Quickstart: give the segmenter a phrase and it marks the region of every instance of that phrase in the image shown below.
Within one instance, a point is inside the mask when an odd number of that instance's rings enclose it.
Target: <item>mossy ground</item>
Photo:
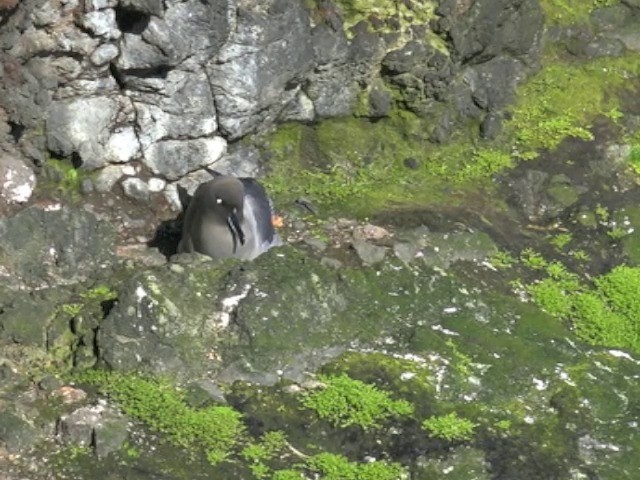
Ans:
[[[52,193],[60,195],[69,200],[76,202],[81,200],[81,189],[83,180],[91,177],[91,174],[85,170],[80,169],[73,166],[71,159],[64,159],[51,157],[46,160],[43,171],[43,176],[46,182],[40,183],[38,189],[44,193]]]
[[[541,4],[549,22],[553,24],[568,25],[579,23],[588,23],[589,15],[596,9],[618,4],[621,0],[541,0]]]
[[[369,22],[369,29],[380,32],[401,32],[406,33],[411,25],[426,24],[433,18],[436,2],[428,0],[420,0],[410,3],[399,3],[392,0],[338,0],[336,3],[341,12],[345,23],[344,28],[348,32],[351,27],[364,20]]]
[[[295,124],[282,126],[268,141],[268,150],[273,155],[269,164],[271,170],[265,182],[277,201],[286,204],[300,197],[307,197],[334,213],[348,208],[349,214],[362,217],[390,208],[409,208],[413,206],[425,206],[451,200],[451,189],[463,190],[479,183],[490,189],[490,175],[512,164],[511,157],[497,149],[478,147],[467,141],[436,147],[427,140],[428,123],[407,112],[395,118],[373,122],[360,118],[325,120],[314,128]]]
[[[541,151],[554,149],[566,138],[594,139],[591,128],[596,118],[604,118],[613,123],[621,122],[623,106],[619,104],[618,94],[625,88],[630,88],[640,75],[640,62],[637,56],[629,54],[619,58],[601,58],[589,61],[563,60],[557,53],[549,52],[543,61],[543,68],[518,88],[517,100],[499,138],[492,141],[481,140],[473,130],[478,126],[469,125],[470,130],[461,129],[447,145],[435,145],[428,140],[432,125],[429,120],[397,108],[391,116],[374,122],[359,117],[325,120],[314,126],[294,124],[283,125],[264,141],[265,149],[270,156],[270,170],[266,183],[278,202],[286,204],[300,197],[306,197],[318,203],[330,213],[340,212],[365,217],[380,211],[463,201],[465,191],[492,192],[492,177],[520,161],[536,157]],[[633,149],[629,162],[634,165],[636,155]],[[636,132],[628,132],[632,140]]]

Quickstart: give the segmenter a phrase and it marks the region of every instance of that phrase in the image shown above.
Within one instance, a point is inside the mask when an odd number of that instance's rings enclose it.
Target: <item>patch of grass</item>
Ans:
[[[271,468],[265,463],[277,457],[282,454],[287,444],[286,435],[280,431],[273,431],[264,433],[260,441],[256,443],[252,443],[248,445],[240,452],[240,456],[248,463],[250,469],[255,477],[259,479],[268,478],[272,473]]]
[[[304,480],[305,477],[303,475],[300,471],[292,469],[287,469],[285,470],[280,470],[273,473],[271,480]]]
[[[572,251],[569,252],[572,257],[576,260],[581,262],[585,262],[590,261],[591,257],[585,250],[579,249],[578,250]]]
[[[157,378],[148,378],[132,373],[108,372],[100,370],[90,370],[78,375],[76,381],[97,386],[100,391],[114,399],[126,414],[136,418],[148,425],[154,431],[166,434],[175,444],[188,449],[203,449],[210,463],[215,464],[224,460],[232,453],[245,431],[241,413],[228,406],[218,406],[196,409],[189,407],[184,400],[184,392],[178,389],[168,380]]]
[[[434,17],[435,2],[427,0],[419,0],[412,2],[398,2],[394,0],[337,0],[336,3],[343,15],[345,29],[347,30],[362,20],[376,18],[379,22],[369,26],[373,31],[386,32],[405,31],[412,25],[428,23],[430,19]]]
[[[470,440],[473,436],[474,430],[477,425],[468,419],[459,417],[454,411],[446,415],[440,416],[434,416],[427,419],[422,422],[422,428],[429,432],[431,436],[443,439],[448,441],[463,440]]]
[[[507,168],[513,167],[513,163],[511,155],[495,149],[479,149],[473,153],[468,163],[465,164],[455,172],[455,178],[462,182],[472,179],[479,178],[487,178],[494,174]]]
[[[512,424],[511,420],[507,419],[503,419],[498,421],[494,423],[494,427],[502,431],[503,431],[507,432],[511,430]]]
[[[380,461],[365,463],[360,463],[350,462],[343,456],[330,453],[321,453],[310,458],[306,464],[306,469],[315,474],[319,474],[321,479],[326,480],[398,480],[407,477],[406,470],[400,464]]]
[[[611,347],[626,348],[640,352],[640,288],[640,268],[622,265],[615,268],[608,273],[595,278],[592,286],[580,282],[575,274],[565,272],[552,277],[552,272],[548,272],[549,276],[527,287],[534,301],[543,309],[553,316],[569,321],[573,326],[575,333],[583,340],[591,344]]]
[[[521,158],[530,158],[536,156],[539,149],[553,149],[566,137],[575,137],[589,140],[593,138],[589,129],[592,122],[597,115],[613,111],[619,108],[618,101],[615,90],[628,84],[630,78],[640,75],[640,63],[637,58],[628,55],[617,58],[603,58],[584,63],[576,63],[572,64],[553,62],[546,66],[518,88],[518,98],[511,120],[505,123],[506,131],[516,138]],[[591,3],[587,1],[576,0],[582,3]],[[569,90],[572,94],[566,95]]]
[[[80,294],[81,297],[85,300],[90,300],[103,301],[116,299],[117,295],[116,291],[109,287],[105,285],[98,285]]]
[[[607,234],[613,241],[619,240],[627,236],[628,235],[628,231],[624,228],[619,226],[614,226],[609,231],[608,229]]]
[[[451,350],[453,368],[460,374],[464,377],[469,377],[472,373],[472,358],[462,352],[455,343],[452,339],[448,339],[444,342]]]
[[[631,167],[636,174],[640,175],[640,143],[632,145],[628,160]]]
[[[264,184],[278,203],[289,203],[300,197],[307,197],[331,213],[341,212],[348,204],[349,214],[364,217],[393,206],[400,207],[424,206],[446,200],[450,204],[452,200],[450,189],[452,185],[458,188],[491,188],[491,175],[511,165],[511,157],[499,150],[488,148],[479,148],[469,140],[462,139],[447,145],[435,145],[429,142],[427,133],[431,127],[426,119],[421,119],[410,113],[397,110],[392,117],[373,122],[360,118],[347,118],[326,120],[313,127],[294,124],[282,125],[264,142],[265,154],[270,156],[270,172]],[[410,158],[416,168],[408,168],[403,162]]]
[[[324,388],[304,395],[302,403],[305,407],[314,411],[321,418],[338,427],[345,427],[356,425],[365,429],[379,427],[383,421],[393,416],[400,416],[411,415],[415,409],[408,401],[391,399],[388,392],[380,390],[376,386],[353,379],[346,375],[342,375],[330,376],[321,375],[317,378],[325,384]]]
[[[515,264],[517,260],[508,252],[504,251],[498,251],[489,258],[489,262],[490,262],[492,266],[498,269],[504,269],[509,268]]]
[[[561,233],[556,235],[555,235],[550,239],[550,243],[559,250],[561,250],[570,243],[573,237],[572,233]]]
[[[75,168],[70,161],[66,159],[50,158],[45,162],[45,176],[48,180],[48,184],[46,188],[54,189],[73,198],[79,195],[81,191],[81,186],[84,179],[89,177],[90,173],[84,170]]]
[[[534,269],[540,270],[546,268],[548,263],[541,254],[537,252],[530,248],[526,248],[521,252],[520,256],[520,260],[524,265]]]
[[[553,23],[563,25],[569,25],[577,23],[586,23],[592,11],[604,7],[614,5],[620,3],[620,0],[541,0],[541,4],[545,12],[547,18]]]

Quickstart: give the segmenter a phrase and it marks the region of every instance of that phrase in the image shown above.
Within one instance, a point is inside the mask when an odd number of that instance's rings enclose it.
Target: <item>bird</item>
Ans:
[[[178,253],[201,253],[214,258],[236,258],[252,260],[272,247],[283,244],[274,227],[274,216],[272,204],[261,184],[253,178],[224,175],[216,173],[216,177],[198,186],[186,209],[183,225],[181,239],[178,245]]]

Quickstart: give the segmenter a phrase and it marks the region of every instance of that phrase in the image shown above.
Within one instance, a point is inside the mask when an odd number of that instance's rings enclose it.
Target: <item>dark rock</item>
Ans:
[[[428,68],[428,63],[431,56],[435,53],[433,48],[421,42],[415,41],[410,41],[400,49],[389,52],[384,58],[382,62],[382,70],[383,74],[391,76],[409,72],[419,77],[425,75]]]
[[[3,409],[0,412],[0,442],[4,444],[6,449],[12,453],[18,453],[29,448],[40,439],[40,435],[37,429],[32,425],[16,413]]]
[[[163,10],[163,0],[120,0],[119,4],[125,11],[130,10],[137,12],[141,12],[147,14],[158,16],[162,16]]]
[[[617,57],[623,55],[625,52],[625,45],[621,40],[614,38],[599,38],[585,46],[584,55],[588,58],[595,58],[607,56],[612,57]]]
[[[370,242],[362,240],[354,240],[351,245],[364,265],[374,265],[383,261],[386,255],[386,248],[381,246],[375,245]]]
[[[60,418],[58,422],[57,433],[62,442],[72,445],[84,446],[88,447],[92,445],[94,428],[100,423],[102,407],[81,407],[73,412]]]
[[[445,111],[442,115],[437,125],[430,134],[430,138],[433,142],[438,143],[446,143],[449,139],[452,133],[454,126],[453,116],[450,111]]]
[[[629,22],[629,20],[633,20],[633,13],[632,9],[623,3],[602,8],[594,9],[590,16],[591,24],[599,31],[614,31],[619,29]]]
[[[305,237],[303,240],[305,244],[312,248],[314,250],[318,252],[321,252],[327,249],[327,242],[319,238],[315,237]]]
[[[514,100],[516,84],[526,76],[522,63],[516,60],[508,58],[496,58],[466,70],[460,79],[454,82],[453,91],[458,112],[461,117],[477,118],[481,111],[494,111],[501,110]]]
[[[48,392],[54,391],[63,385],[63,382],[58,378],[52,375],[45,375],[38,383],[38,387],[42,390]]]
[[[207,2],[201,2],[197,0],[168,4],[165,12],[161,16],[155,13],[145,19],[137,26],[124,34],[121,46],[121,54],[116,63],[117,68],[127,76],[136,77],[152,76],[163,71],[168,71],[190,57],[192,61],[204,63],[221,48],[229,33],[228,0],[218,0]],[[143,3],[143,5],[134,5],[135,10],[147,13],[152,9],[156,10],[163,5]],[[126,18],[126,10],[122,17]]]
[[[101,412],[101,421],[94,427],[93,436],[93,443],[94,451],[98,458],[103,458],[107,456],[111,453],[116,452],[122,448],[129,436],[129,420],[111,408],[107,408]]]
[[[0,317],[0,343],[11,344],[17,344],[45,349],[47,338],[47,330],[50,323],[56,315],[58,303],[62,303],[55,293],[50,295],[49,292],[15,292],[13,298],[8,302],[4,303]]]
[[[390,317],[388,312],[396,308],[398,300],[387,292],[402,290],[415,292],[415,283],[424,276],[407,275],[405,264],[388,264],[389,260],[380,262],[375,269],[335,269],[290,247],[283,247],[269,252],[250,263],[204,261],[178,264],[143,271],[124,283],[120,290],[117,303],[102,323],[98,335],[98,346],[103,364],[119,370],[167,374],[186,381],[197,381],[206,378],[214,382],[231,382],[241,379],[261,383],[272,383],[284,378],[299,380],[351,344],[370,345],[410,322],[413,315],[426,316],[428,312],[442,307],[429,295],[406,297],[411,307]],[[426,268],[415,264],[411,268]]]
[[[498,136],[502,129],[502,118],[500,114],[493,112],[489,112],[485,117],[482,122],[480,126],[480,135],[485,139],[494,139]]]
[[[69,414],[59,418],[57,428],[57,435],[64,444],[71,445],[93,447],[97,456],[101,458],[106,456],[110,453],[120,449],[128,437],[128,420],[111,408],[103,404],[93,406],[81,407]]]
[[[453,54],[456,59],[463,63],[479,64],[505,54],[520,60],[527,65],[535,65],[538,61],[543,23],[543,13],[538,0],[490,0],[459,5],[457,0],[444,0],[436,11],[450,20],[451,26],[448,31],[454,50]]]
[[[0,219],[0,282],[11,288],[41,288],[47,286],[69,284],[85,280],[97,274],[112,262],[114,258],[115,231],[112,226],[99,220],[92,214],[82,209],[54,204],[51,208],[30,207],[21,211],[12,217]]]
[[[383,86],[380,82],[375,82],[372,86],[368,96],[369,106],[368,116],[374,118],[380,118],[388,115],[393,105],[393,100],[390,91]]]
[[[300,3],[294,2],[285,10],[274,9],[267,17],[265,7],[276,5],[277,0],[248,5],[238,8],[237,23],[229,40],[220,51],[216,62],[209,65],[209,75],[219,117],[220,129],[231,139],[238,138],[274,120],[282,107],[296,95],[296,87],[312,68],[314,56],[307,13]]]
[[[558,174],[551,177],[546,192],[556,205],[548,209],[554,212],[557,210],[561,211],[573,205],[578,201],[581,190],[572,184],[572,181],[565,174]]]
[[[579,195],[585,191],[584,187],[574,185],[567,175],[555,175],[551,177],[548,173],[536,170],[526,170],[523,176],[511,182],[513,193],[511,199],[512,203],[522,212],[527,220],[533,222],[548,221],[556,218],[579,200]]]
[[[416,158],[412,157],[408,157],[403,160],[404,167],[414,170],[418,169],[420,165],[419,161]]]
[[[3,391],[4,391],[20,384],[28,381],[28,379],[22,375],[12,366],[10,362],[0,359],[0,384]]]
[[[529,169],[520,177],[511,182],[511,186],[513,194],[512,198],[514,206],[523,213],[526,219],[530,221],[535,221],[544,216],[543,197],[543,192],[549,178],[549,174],[539,170],[533,170]]]
[[[221,173],[241,177],[257,177],[260,172],[260,168],[262,161],[260,151],[255,147],[248,145],[236,143],[230,146],[228,150],[217,160],[209,165],[209,167]]]
[[[217,344],[220,335],[230,320],[233,302],[226,306],[225,301],[219,301],[217,294],[224,286],[222,265],[207,260],[203,266],[190,265],[188,270],[177,265],[146,271],[132,277],[123,284],[118,294],[118,302],[103,321],[97,339],[102,361],[112,368],[127,371],[139,371],[174,375],[183,378],[197,378],[206,372],[215,370],[220,361]],[[228,293],[230,299],[243,293]]]
[[[209,406],[213,404],[227,404],[224,393],[220,387],[210,380],[205,379],[187,385],[186,390],[186,402],[191,406],[195,408],[201,408]]]
[[[315,62],[320,66],[340,63],[345,61],[349,53],[349,43],[341,28],[337,31],[325,24],[320,24],[312,29],[311,34],[311,40],[315,58]]]
[[[427,265],[444,269],[450,268],[452,264],[459,261],[480,262],[496,253],[498,249],[494,242],[489,235],[483,232],[453,232],[449,233],[427,233],[423,238],[428,245],[420,250],[421,254],[417,254],[417,258],[422,258],[423,262]],[[405,262],[408,255],[408,251],[396,251],[396,253],[404,256]]]

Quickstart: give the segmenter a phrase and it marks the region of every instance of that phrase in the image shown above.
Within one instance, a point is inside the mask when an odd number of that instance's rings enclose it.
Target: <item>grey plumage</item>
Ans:
[[[238,178],[230,176],[220,175],[200,185],[196,190],[187,208],[183,224],[182,237],[178,246],[178,253],[198,252],[216,258],[233,257],[247,259],[253,259],[273,246],[282,244],[274,229],[272,221],[272,207],[264,189],[257,181],[251,178]]]

